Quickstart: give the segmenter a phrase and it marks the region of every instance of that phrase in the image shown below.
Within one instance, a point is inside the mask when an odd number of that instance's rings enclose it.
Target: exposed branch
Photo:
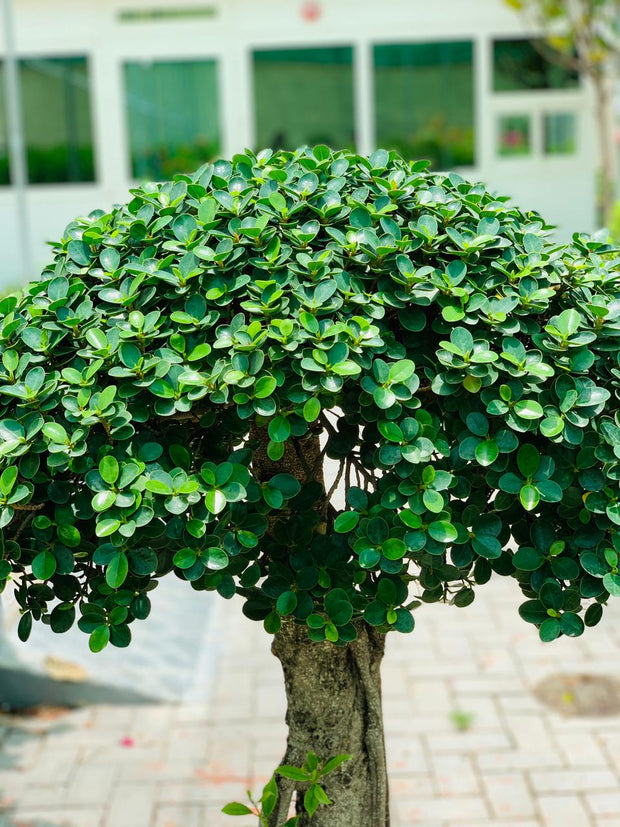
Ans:
[[[330,435],[334,437],[338,436],[337,431],[327,417],[322,411],[319,416],[319,420],[323,425]]]
[[[21,511],[34,512],[38,511],[44,508],[46,504],[42,503],[41,504],[31,505],[27,504],[23,505],[15,504],[11,504],[9,507],[17,511]]]
[[[327,494],[327,498],[330,502],[332,496],[337,489],[342,479],[345,469],[348,463],[341,460],[338,472],[334,481]]]

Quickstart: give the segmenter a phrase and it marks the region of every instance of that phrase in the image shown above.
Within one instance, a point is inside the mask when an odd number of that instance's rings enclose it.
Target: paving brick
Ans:
[[[11,811],[8,827],[103,827],[104,807],[70,808],[56,808],[37,806],[39,807],[19,808]]]
[[[430,798],[436,793],[436,780],[432,774],[419,774],[421,775],[407,774],[401,775],[397,773],[391,773],[389,786],[391,799],[397,801],[404,799],[412,799],[416,797]]]
[[[120,771],[115,763],[101,765],[94,765],[88,764],[79,766],[74,774],[66,793],[66,803],[72,805],[103,805],[110,801],[113,793],[115,783]]]
[[[77,746],[61,749],[52,743],[45,745],[39,754],[36,763],[28,772],[28,783],[36,785],[62,785],[68,783],[79,759],[80,751]]]
[[[458,821],[458,827],[541,827],[541,823],[539,819],[514,819],[488,819],[480,821]],[[446,822],[449,824],[453,822]]]
[[[585,800],[589,809],[594,816],[601,818],[607,818],[620,815],[620,792],[617,788],[613,791],[596,793],[586,793]]]
[[[483,779],[485,791],[494,815],[499,818],[530,817],[535,815],[535,808],[531,793],[523,774],[518,773],[487,775]]]
[[[153,827],[205,827],[205,816],[203,807],[199,805],[183,805],[179,806],[161,806],[157,808]]]
[[[430,763],[437,792],[442,796],[476,795],[480,793],[480,783],[479,778],[475,772],[471,759],[463,755],[445,754],[436,754],[431,751],[430,758]]]
[[[454,700],[448,681],[424,678],[411,681],[407,687],[407,693],[411,703],[411,709],[410,714],[421,717],[426,716],[448,717],[454,706]]]
[[[512,746],[509,735],[500,730],[495,731],[469,731],[447,735],[439,734],[432,738],[432,752],[455,752],[460,754],[468,752],[481,752],[502,749],[508,749]]]
[[[458,694],[471,694],[486,697],[493,695],[500,697],[505,697],[511,695],[519,695],[525,691],[525,685],[521,677],[516,673],[513,675],[481,675],[475,672],[472,676],[466,677],[459,677],[454,680],[453,685],[454,691]]]
[[[533,789],[537,792],[548,793],[603,791],[612,791],[618,787],[618,780],[615,774],[609,769],[593,770],[564,770],[536,771],[530,772],[530,778]]]
[[[607,758],[604,754],[598,738],[587,732],[560,732],[553,728],[552,736],[568,766],[575,767],[605,767],[609,764]]]
[[[114,793],[110,798],[108,812],[104,827],[150,827],[153,819],[155,808],[155,788],[149,785],[144,786],[134,785],[125,785],[117,787]]]
[[[48,785],[44,786],[36,783],[31,783],[28,779],[27,783],[21,784],[10,791],[9,798],[12,798],[14,804],[19,807],[25,808],[45,806],[48,807],[59,807],[65,804],[65,788],[60,785]]]
[[[563,761],[557,752],[538,752],[534,750],[511,750],[500,751],[486,751],[476,755],[476,761],[481,771],[485,773],[503,773],[515,770],[530,770],[550,768],[563,768]]]
[[[422,739],[418,737],[400,736],[386,736],[386,747],[388,768],[389,772],[406,773],[418,773],[427,771],[427,762],[425,750]]]
[[[578,796],[565,794],[553,796],[538,796],[537,801],[538,807],[541,813],[543,827],[592,827],[591,818],[582,801]]]
[[[517,749],[547,752],[554,752],[556,748],[542,714],[507,714],[506,720],[514,743]]]
[[[485,803],[478,797],[472,796],[470,797],[436,798],[423,799],[419,797],[411,801],[404,799],[398,802],[397,807],[401,822],[405,825],[429,825],[435,822],[447,822],[457,824],[466,820],[475,820],[477,824],[482,824],[489,814]]]

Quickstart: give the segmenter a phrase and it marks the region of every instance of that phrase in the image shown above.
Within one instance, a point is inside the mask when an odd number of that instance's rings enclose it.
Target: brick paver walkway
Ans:
[[[620,675],[620,600],[607,612],[601,625],[578,640],[561,640],[545,646],[515,612],[520,598],[515,583],[499,579],[480,589],[476,602],[465,611],[443,606],[421,607],[413,636],[391,636],[383,672],[388,754],[395,827],[488,827],[499,824],[508,827],[620,827],[620,717],[571,719],[545,708],[532,696],[531,686],[557,672]],[[218,632],[219,653],[208,703],[138,707],[92,707],[51,718],[3,719],[0,758],[0,827],[247,827],[251,820],[226,818],[218,811],[226,801],[242,799],[248,784],[257,790],[281,758],[285,736],[283,692],[278,664],[269,654],[269,641],[259,625],[243,619],[238,606],[215,599],[210,622]],[[473,717],[467,731],[457,729],[455,713]]]

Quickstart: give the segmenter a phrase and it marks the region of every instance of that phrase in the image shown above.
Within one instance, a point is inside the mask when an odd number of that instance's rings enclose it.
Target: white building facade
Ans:
[[[39,271],[50,257],[44,240],[58,238],[72,217],[127,200],[135,182],[188,171],[215,157],[229,157],[243,149],[320,143],[354,147],[366,154],[378,146],[397,149],[409,157],[430,158],[437,169],[453,168],[542,213],[566,239],[573,231],[595,229],[596,141],[591,93],[579,78],[542,60],[517,18],[500,0],[123,0],[3,0],[12,3],[12,27],[0,30],[0,136],[0,289],[16,286]],[[10,141],[16,127],[7,75],[7,49],[15,55],[19,93],[17,112],[23,141]],[[15,185],[20,159],[27,176],[24,188]]]

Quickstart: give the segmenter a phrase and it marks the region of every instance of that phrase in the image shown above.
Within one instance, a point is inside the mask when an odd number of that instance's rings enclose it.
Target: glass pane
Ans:
[[[374,85],[376,137],[376,146],[398,150],[405,158],[430,159],[434,167],[444,169],[457,165],[470,165],[474,163],[474,104],[473,47],[471,42],[386,45],[374,46],[375,81]]]
[[[565,89],[577,87],[579,82],[578,74],[545,59],[529,40],[520,39],[516,40],[494,40],[494,90],[499,92],[504,91],[518,91],[536,89]]]
[[[126,103],[133,178],[154,179],[168,178],[177,173],[190,172],[217,156],[220,150],[220,136],[216,60],[171,62],[131,63],[125,65]]]
[[[531,151],[531,141],[530,118],[526,115],[508,115],[499,117],[498,154],[503,157],[514,156],[522,156],[529,155]]]
[[[6,110],[4,64],[0,61],[0,185],[6,185],[10,183],[9,153],[8,132]]]
[[[254,52],[254,99],[257,148],[294,149],[302,145],[326,144],[336,149],[353,148],[355,141],[353,93],[352,51],[350,47],[281,49]]]
[[[20,76],[24,132],[27,156],[29,183],[51,183],[94,181],[94,167],[88,66],[86,58],[50,58],[46,59],[30,59],[20,61]]]
[[[574,113],[569,112],[567,113],[550,113],[545,115],[544,122],[544,150],[546,154],[573,154],[576,150],[576,119]]]

